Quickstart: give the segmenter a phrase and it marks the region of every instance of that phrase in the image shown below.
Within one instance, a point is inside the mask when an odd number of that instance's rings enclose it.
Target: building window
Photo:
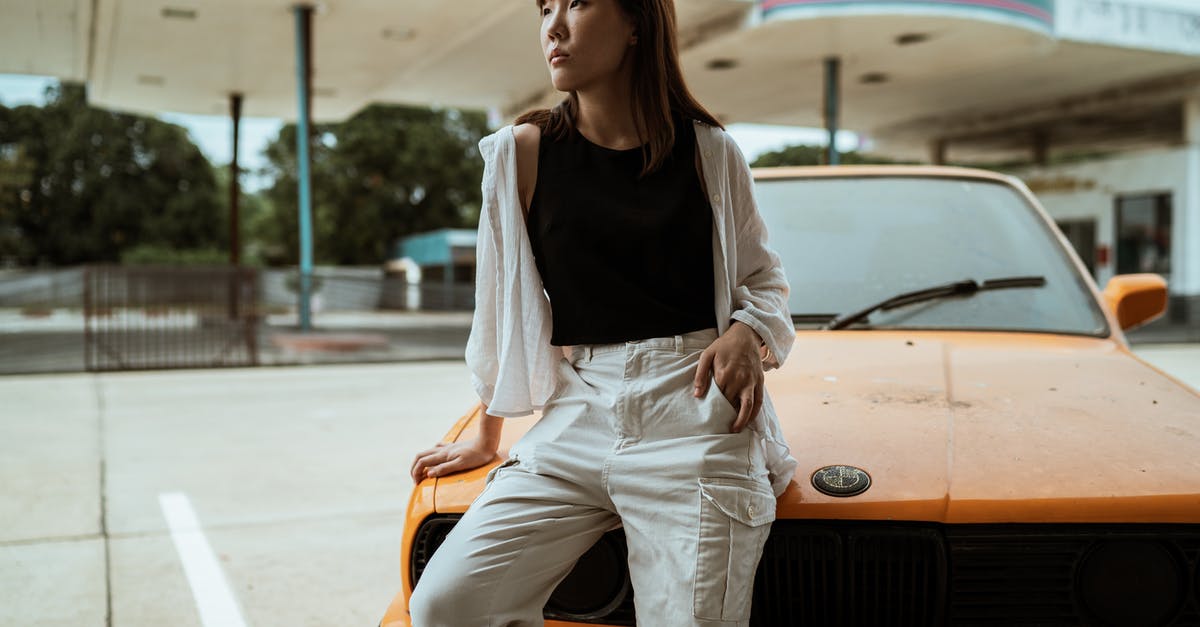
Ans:
[[[1118,196],[1116,200],[1116,273],[1120,274],[1148,272],[1168,276],[1170,271],[1172,217],[1171,194],[1165,193]]]
[[[1061,220],[1056,223],[1060,229],[1073,246],[1091,275],[1095,278],[1096,274],[1097,251],[1096,246],[1096,219],[1073,219],[1071,220]]]

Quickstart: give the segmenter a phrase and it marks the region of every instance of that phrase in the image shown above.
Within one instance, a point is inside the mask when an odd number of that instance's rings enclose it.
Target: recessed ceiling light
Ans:
[[[915,33],[904,33],[896,37],[895,40],[896,45],[902,46],[922,43],[929,40],[931,36],[926,33]]]
[[[151,86],[161,86],[165,84],[165,80],[162,76],[150,75],[138,75],[137,82],[139,84]]]
[[[863,84],[877,84],[886,82],[889,80],[889,76],[885,73],[879,72],[871,72],[860,75],[859,82]]]
[[[736,67],[738,63],[735,59],[725,58],[717,58],[709,61],[706,65],[707,69],[712,70],[727,70]]]
[[[192,9],[176,7],[163,7],[161,11],[162,17],[168,19],[177,19],[194,20],[197,15],[196,9]]]

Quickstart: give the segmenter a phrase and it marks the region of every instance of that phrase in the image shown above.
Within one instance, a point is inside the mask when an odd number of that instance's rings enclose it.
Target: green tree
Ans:
[[[379,264],[391,256],[394,243],[403,236],[440,228],[473,228],[478,220],[482,163],[476,144],[488,131],[483,113],[389,105],[370,105],[345,122],[314,126],[311,156],[314,235],[314,254],[318,263],[349,264]],[[270,224],[259,223],[254,227],[268,250],[283,250],[286,263],[298,262],[298,225],[296,127],[288,124],[265,150],[270,164],[265,172],[275,183],[264,192],[272,215]]]
[[[181,127],[147,117],[112,112],[88,106],[83,85],[64,83],[49,89],[45,106],[0,107],[0,258],[22,265],[65,265],[92,262],[116,262],[130,249],[152,247],[179,250],[201,250],[227,247],[227,229],[211,165]]]
[[[803,166],[824,165],[826,146],[794,145],[782,149],[761,154],[750,166],[755,167]],[[878,156],[849,151],[839,154],[840,163],[845,165],[860,164],[879,164],[920,163],[914,161],[910,162],[898,161]]]

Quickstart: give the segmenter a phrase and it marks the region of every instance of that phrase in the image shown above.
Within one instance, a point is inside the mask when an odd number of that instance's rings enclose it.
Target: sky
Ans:
[[[751,162],[760,154],[794,144],[825,145],[825,130],[814,128],[749,124],[729,124],[727,130]],[[215,166],[227,165],[232,157],[232,134],[229,117],[162,113],[158,118],[183,126],[200,149]],[[239,137],[239,162],[247,173],[242,180],[246,190],[253,191],[268,185],[271,181],[254,175],[254,171],[266,165],[266,160],[262,153],[271,139],[275,137],[283,124],[280,119],[243,117]],[[10,107],[25,104],[43,104],[45,87],[58,82],[52,77],[0,74],[0,103]],[[859,149],[860,137],[851,131],[839,131],[838,136],[838,148],[843,151]]]

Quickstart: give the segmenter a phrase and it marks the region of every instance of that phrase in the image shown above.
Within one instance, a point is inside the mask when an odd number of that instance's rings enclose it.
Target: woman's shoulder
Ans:
[[[481,138],[478,143],[481,155],[487,160],[492,159],[499,145],[511,138],[515,143],[518,154],[524,149],[528,150],[530,145],[537,146],[540,141],[541,131],[537,125],[530,123],[524,123],[516,125],[508,124]]]
[[[527,122],[514,126],[512,130],[516,143],[518,158],[519,160],[523,152],[528,154],[531,150],[535,155],[541,138],[541,130],[539,126],[535,124]]]

